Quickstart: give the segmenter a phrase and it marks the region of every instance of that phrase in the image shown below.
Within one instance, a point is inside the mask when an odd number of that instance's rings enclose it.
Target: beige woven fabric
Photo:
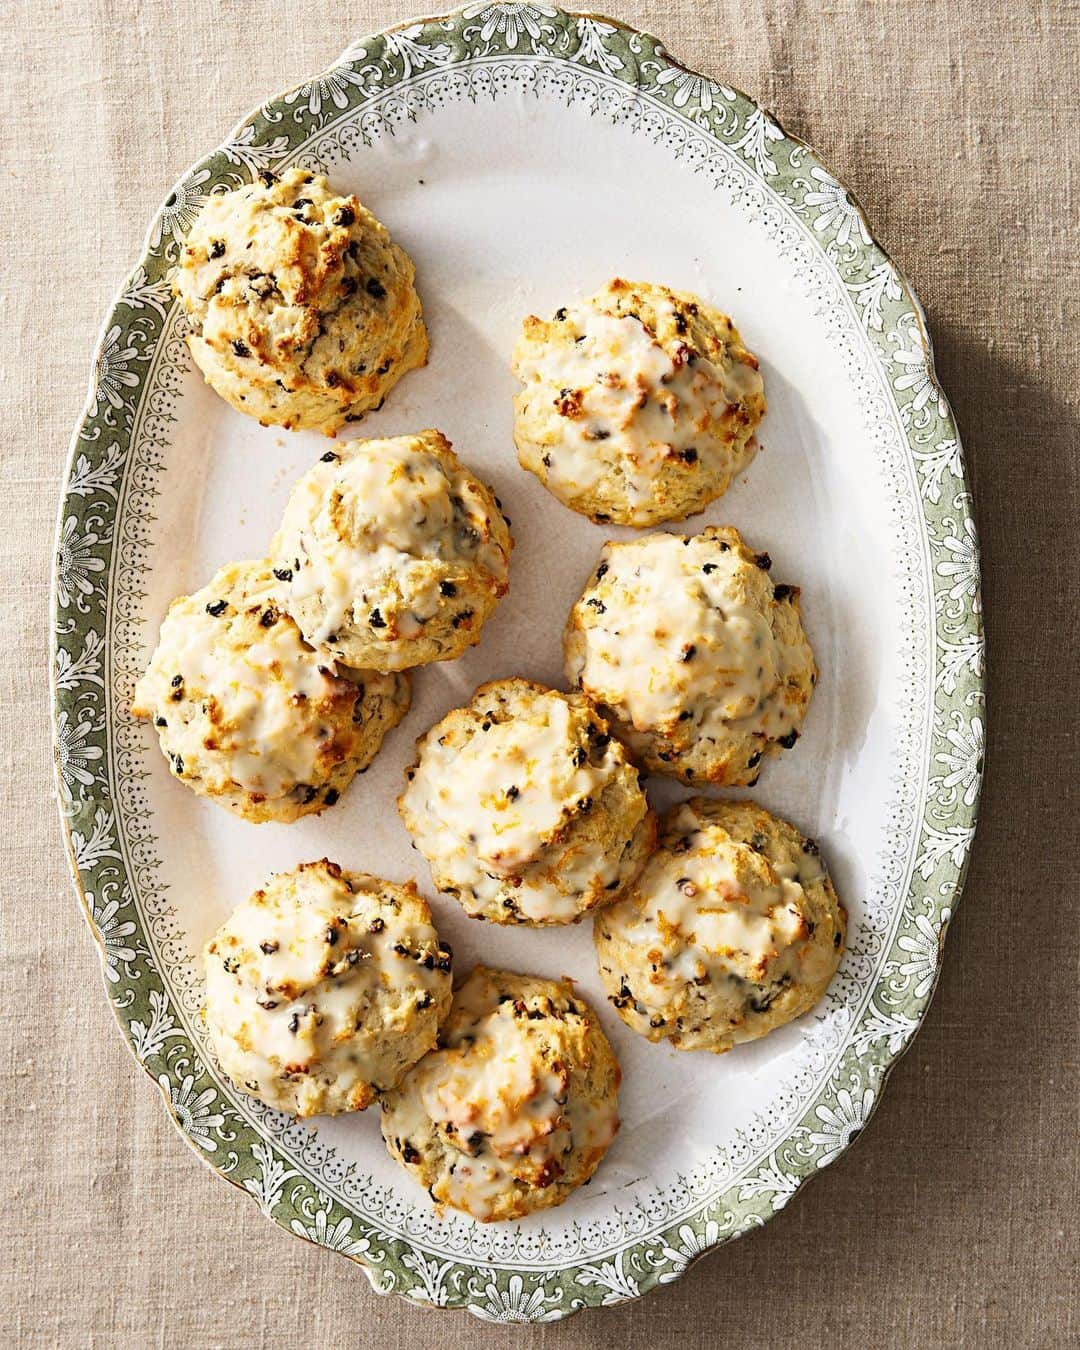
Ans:
[[[492,1343],[549,1346],[1064,1346],[1076,1343],[1077,1072],[1078,647],[1076,514],[1080,506],[1077,197],[1080,11],[1065,0],[806,0],[622,3],[621,17],[661,34],[680,58],[750,90],[820,152],[862,200],[880,238],[911,277],[929,312],[942,379],[954,402],[973,472],[984,551],[991,665],[990,770],[976,855],[936,1002],[867,1136],[768,1228],[699,1264],[683,1281],[633,1305],[515,1334],[376,1298],[348,1263],[286,1236],[194,1159],[125,1049],[101,993],[97,959],[69,885],[52,796],[47,732],[47,580],[58,480],[100,321],[166,187],[254,103],[321,67],[353,36],[408,16],[406,3],[245,0],[0,0],[3,41],[0,268],[5,338],[0,350],[1,511],[0,767],[3,778],[0,1065],[7,1184],[0,1291],[1,1340],[29,1346],[446,1346]]]

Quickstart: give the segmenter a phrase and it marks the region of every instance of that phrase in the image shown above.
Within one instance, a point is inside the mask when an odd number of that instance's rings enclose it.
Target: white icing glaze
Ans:
[[[437,737],[429,742],[420,772],[432,786],[428,800],[455,841],[468,839],[476,855],[493,870],[509,875],[526,863],[536,859],[580,801],[596,789],[606,777],[605,766],[593,766],[586,758],[579,768],[574,755],[582,740],[571,727],[571,711],[566,699],[553,692],[534,695],[526,719],[492,722],[486,732],[480,724],[471,738],[450,756],[441,756]]]
[[[449,1182],[447,1199],[453,1204],[475,1203],[488,1187],[504,1185],[509,1172],[505,1164],[526,1157],[539,1168],[563,1155],[570,1144],[570,1132],[557,1099],[566,1099],[570,1077],[565,1065],[557,1073],[541,1062],[531,1047],[527,1021],[514,1014],[511,1004],[504,1004],[470,1029],[471,1043],[460,1047],[460,1037],[451,1037],[449,1049],[425,1077],[419,1093],[425,1110],[437,1128],[465,1138],[477,1130],[485,1136],[485,1159],[479,1163],[464,1159]]]
[[[734,409],[762,392],[762,378],[754,366],[734,359],[720,366],[682,342],[665,346],[639,317],[608,312],[598,306],[614,303],[603,291],[599,296],[565,308],[565,317],[546,340],[523,341],[516,350],[515,371],[526,385],[519,411],[526,439],[540,428],[555,429],[556,437],[543,435],[545,482],[563,499],[573,501],[616,473],[621,479],[629,507],[646,507],[652,502],[658,475],[666,459],[680,459],[688,452],[702,458],[712,457],[717,429]],[[723,449],[725,482],[749,462],[754,445],[739,446],[735,428],[728,428]],[[653,299],[658,327],[676,318],[677,307],[664,295]]]
[[[264,563],[251,563],[238,566],[236,586],[220,584],[226,572],[201,591],[175,602],[164,620],[155,656],[136,687],[134,710],[168,719],[168,752],[191,766],[200,765],[200,776],[230,781],[249,792],[275,798],[298,784],[321,781],[319,763],[330,728],[314,725],[309,709],[332,693],[348,673],[338,674],[329,660],[306,644],[292,620],[280,613],[280,591]],[[233,618],[238,608],[245,612],[253,607],[275,616],[270,626],[252,625],[258,637],[248,644],[232,634]],[[207,717],[184,718],[180,710],[192,706],[209,708],[218,755],[206,753]],[[207,605],[224,602],[231,607],[219,617],[207,613]],[[371,676],[372,681],[389,686],[387,677]]]
[[[583,698],[564,695],[517,679],[482,686],[466,708],[453,711],[418,742],[418,759],[398,806],[440,889],[453,891],[469,913],[536,923],[571,922],[592,905],[611,898],[638,870],[652,828],[637,777],[622,748]]]
[[[491,1217],[501,1197],[521,1183],[542,1190],[564,1176],[571,1152],[582,1154],[606,1150],[618,1127],[615,1097],[592,1100],[574,1081],[584,1066],[552,1053],[552,1005],[562,1013],[577,1006],[556,985],[544,986],[551,992],[498,1001],[498,972],[476,972],[456,994],[440,1048],[418,1064],[392,1108],[392,1132],[404,1143],[435,1135],[448,1160],[431,1192],[436,1198],[483,1220]]]
[[[574,613],[586,636],[568,663],[569,677],[640,730],[674,729],[682,718],[685,735],[761,734],[772,739],[785,733],[792,721],[781,695],[789,668],[806,660],[805,642],[792,650],[776,640],[766,613],[773,585],[764,578],[755,592],[745,584],[747,565],[734,548],[721,549],[698,536],[686,544],[680,536],[661,533],[605,549],[601,558],[608,568],[601,584],[589,589],[604,607],[579,601]]]
[[[367,625],[376,609],[383,625],[392,624],[397,637],[415,638],[448,601],[440,592],[440,572],[426,564],[434,561],[480,571],[498,588],[505,588],[508,575],[508,554],[485,529],[470,529],[488,510],[460,467],[433,453],[425,442],[451,449],[438,433],[426,432],[414,437],[358,442],[328,453],[299,481],[290,498],[274,548],[282,567],[293,573],[286,584],[293,601],[319,600],[319,622],[306,624],[308,640],[321,645],[346,625]]]
[[[807,1010],[822,992],[838,964],[846,921],[814,844],[752,803],[694,799],[674,808],[665,819],[661,844],[625,898],[596,916],[595,939],[602,979],[617,1010],[630,1027],[652,1039],[670,1038],[679,1048],[721,1050],[762,1035]]]
[[[679,994],[687,981],[737,977],[764,985],[785,971],[794,945],[806,935],[802,885],[793,878],[785,878],[764,859],[755,854],[756,867],[750,868],[747,847],[731,840],[724,829],[713,826],[698,831],[692,850],[673,856],[660,855],[647,866],[636,887],[645,904],[619,914],[614,923],[626,940],[650,953],[662,953],[662,958],[650,981],[650,1002],[666,1003]]]
[[[425,905],[414,892],[362,874],[344,874],[330,864],[311,864],[277,876],[238,907],[205,948],[208,1025],[224,1068],[242,1087],[271,1104],[294,1106],[298,1111],[354,1109],[365,1104],[369,1087],[389,1089],[434,1041],[438,1014],[449,1002],[448,964]]]
[[[210,696],[227,705],[237,736],[230,758],[233,779],[244,789],[273,796],[295,783],[312,781],[319,745],[314,739],[294,736],[293,696],[316,697],[327,691],[328,679],[283,624],[277,634],[241,653],[218,654],[210,642],[206,626],[197,632],[188,627],[178,652],[180,667],[185,673],[185,686],[192,697]],[[183,753],[183,735],[197,729],[191,724],[177,738],[178,749]],[[199,747],[191,746],[189,758],[194,759]]]

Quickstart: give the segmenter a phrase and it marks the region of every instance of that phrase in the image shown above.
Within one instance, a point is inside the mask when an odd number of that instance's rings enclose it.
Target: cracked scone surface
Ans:
[[[252,822],[289,822],[334,804],[356,773],[370,765],[386,733],[404,717],[411,701],[408,675],[332,668],[325,654],[315,652],[283,609],[280,589],[266,561],[246,561],[224,567],[205,588],[174,601],[163,621],[156,649],[135,690],[132,713],[151,719],[173,775],[193,790]]]
[[[615,279],[586,300],[560,308],[550,322],[529,315],[512,356],[512,369],[524,386],[515,399],[515,438],[519,459],[564,504],[597,521],[642,527],[695,514],[726,491],[734,477],[749,465],[758,447],[753,434],[766,408],[757,359],[747,351],[730,319],[697,297],[661,286]]]
[[[417,762],[406,772],[407,782],[398,807],[416,846],[429,862],[436,887],[458,900],[468,914],[501,923],[556,924],[573,922],[595,907],[610,902],[638,874],[655,840],[655,819],[624,748],[609,732],[606,724],[581,694],[567,695],[517,677],[481,685],[466,706],[453,710],[417,741]]]
[[[725,1051],[739,1043],[759,1038],[808,1011],[821,998],[841,959],[847,921],[815,842],[753,803],[694,798],[672,809],[663,820],[659,848],[624,899],[595,916],[594,935],[601,977],[610,999],[627,1025],[652,1041],[667,1040],[681,1050]]]
[[[458,459],[446,437],[433,429],[413,435],[348,443],[327,453],[294,487],[271,550],[290,610],[308,640],[349,665],[382,670],[402,669],[456,657],[479,640],[481,629],[507,588],[512,537],[495,495]]]
[[[801,623],[798,588],[772,581],[769,555],[752,551],[732,527],[709,527],[694,537],[659,533],[625,543],[608,543],[584,591],[571,610],[564,636],[567,678],[593,700],[632,753],[653,772],[674,776],[688,783],[754,784],[763,760],[795,745],[817,678],[816,664]]]
[[[173,286],[191,322],[187,345],[208,383],[234,407],[264,423],[294,429],[316,429],[330,435],[379,404],[402,375],[426,362],[428,342],[411,259],[355,196],[337,196],[324,177],[296,168],[278,177],[265,170],[254,182],[209,198],[185,241]]]
[[[477,967],[455,993],[450,1013],[440,1032],[438,1049],[427,1055],[383,1101],[382,1131],[390,1153],[426,1188],[436,1205],[456,1208],[483,1222],[513,1219],[560,1204],[595,1172],[618,1128],[617,1097],[621,1071],[594,1011],[575,992],[570,980],[557,981]]]
[[[351,873],[324,859],[275,875],[233,912],[205,947],[206,1025],[221,1066],[237,1086],[274,1108],[304,1117],[365,1109],[378,1092],[393,1089],[409,1067],[435,1045],[438,1026],[451,1003],[451,954],[433,927],[429,909],[412,884],[397,885],[367,874]]]

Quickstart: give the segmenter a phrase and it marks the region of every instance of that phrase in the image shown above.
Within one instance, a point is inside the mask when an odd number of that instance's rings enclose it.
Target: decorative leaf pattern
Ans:
[[[92,387],[69,467],[57,541],[54,600],[57,779],[79,883],[101,950],[107,986],[137,1057],[155,1077],[178,1124],[194,1147],[289,1231],[361,1262],[375,1287],[432,1306],[465,1306],[488,1322],[550,1321],[583,1307],[622,1301],[677,1278],[698,1255],[770,1219],[814,1172],[841,1155],[878,1103],[889,1067],[913,1036],[930,997],[972,839],[984,739],[978,550],[956,428],[933,373],[921,315],[897,270],[872,241],[863,218],[842,185],[745,96],[671,62],[654,39],[609,22],[536,3],[470,3],[461,13],[357,41],[329,70],[262,108],[172,191],[152,225],[148,249],[114,305],[96,356]],[[794,1080],[778,1086],[775,1105],[668,1192],[642,1195],[594,1230],[481,1233],[410,1212],[301,1125],[233,1095],[216,1073],[197,1022],[198,989],[170,965],[176,926],[159,873],[153,821],[141,795],[140,742],[117,710],[129,694],[137,657],[147,539],[139,524],[152,513],[187,355],[168,284],[184,233],[209,195],[292,160],[332,165],[410,118],[433,116],[449,101],[523,94],[579,106],[661,145],[755,217],[789,256],[867,396],[867,430],[898,503],[896,554],[913,642],[908,734],[896,790],[895,824],[828,1006],[809,1032]]]

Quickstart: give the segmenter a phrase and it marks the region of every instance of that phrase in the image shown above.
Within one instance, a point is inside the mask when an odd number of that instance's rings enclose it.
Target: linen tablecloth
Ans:
[[[3,1005],[0,1050],[6,1172],[0,1314],[4,1342],[32,1346],[458,1346],[514,1341],[543,1346],[1064,1346],[1076,1343],[1078,817],[1078,390],[1077,134],[1080,16],[1075,4],[993,0],[781,0],[767,4],[621,3],[618,17],[659,34],[683,61],[748,90],[818,151],[863,202],[879,239],[911,278],[928,311],[942,381],[953,402],[966,446],[983,546],[990,669],[988,775],[975,857],[934,1006],[865,1137],[765,1230],[722,1250],[643,1302],[513,1334],[375,1296],[349,1263],[287,1236],[201,1165],[173,1131],[158,1096],[125,1050],[102,991],[97,958],[69,884],[50,778],[47,654],[49,568],[58,485],[70,431],[82,404],[97,327],[166,188],[252,106],[329,62],[352,37],[410,16],[406,2],[262,0],[3,0],[0,251],[4,343],[0,344],[0,557],[0,735],[5,803],[0,840]]]

